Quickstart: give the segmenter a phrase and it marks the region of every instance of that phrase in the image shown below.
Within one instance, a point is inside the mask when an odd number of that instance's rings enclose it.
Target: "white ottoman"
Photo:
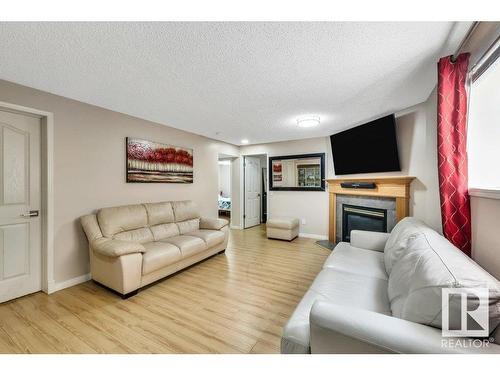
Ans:
[[[267,220],[266,227],[267,237],[270,238],[277,239],[286,240],[290,241],[297,237],[299,233],[299,221],[297,218],[278,217]]]

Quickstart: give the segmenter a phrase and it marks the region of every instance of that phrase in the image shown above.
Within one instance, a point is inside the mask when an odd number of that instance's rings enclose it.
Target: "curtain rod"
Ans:
[[[469,40],[478,26],[480,22],[476,21],[474,21],[470,27],[467,33],[457,49],[450,59],[452,63],[455,63],[457,58],[461,51],[463,47]]]
[[[500,37],[499,35],[493,43],[479,59],[475,65],[470,69],[470,74],[473,82],[477,80],[500,56]]]

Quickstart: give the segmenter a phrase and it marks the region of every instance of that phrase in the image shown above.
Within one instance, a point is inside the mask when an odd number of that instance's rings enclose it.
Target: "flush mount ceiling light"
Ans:
[[[247,139],[242,139],[241,142],[241,144],[248,144],[249,142],[249,140]]]
[[[299,127],[306,128],[317,126],[320,124],[320,116],[310,115],[308,116],[304,116],[297,119],[297,124]]]

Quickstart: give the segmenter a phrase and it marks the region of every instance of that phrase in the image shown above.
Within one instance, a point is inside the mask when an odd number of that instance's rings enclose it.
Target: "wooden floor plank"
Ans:
[[[0,353],[279,353],[282,329],[299,301],[305,293],[330,252],[318,246],[310,239],[298,238],[291,242],[266,239],[264,225],[244,230],[231,230],[228,248],[224,255],[218,255],[141,290],[138,295],[126,300],[90,281],[49,295],[38,293],[0,304]]]

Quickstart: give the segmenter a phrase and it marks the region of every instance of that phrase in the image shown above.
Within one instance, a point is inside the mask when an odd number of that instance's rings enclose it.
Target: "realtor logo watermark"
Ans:
[[[489,332],[489,292],[488,288],[442,288],[442,347],[471,347],[475,348],[488,347],[491,341],[487,339]],[[482,338],[464,341],[456,339],[461,337],[478,338]]]
[[[489,292],[488,288],[442,288],[442,333],[443,337],[488,337],[489,333],[489,312],[488,308],[489,300]]]

